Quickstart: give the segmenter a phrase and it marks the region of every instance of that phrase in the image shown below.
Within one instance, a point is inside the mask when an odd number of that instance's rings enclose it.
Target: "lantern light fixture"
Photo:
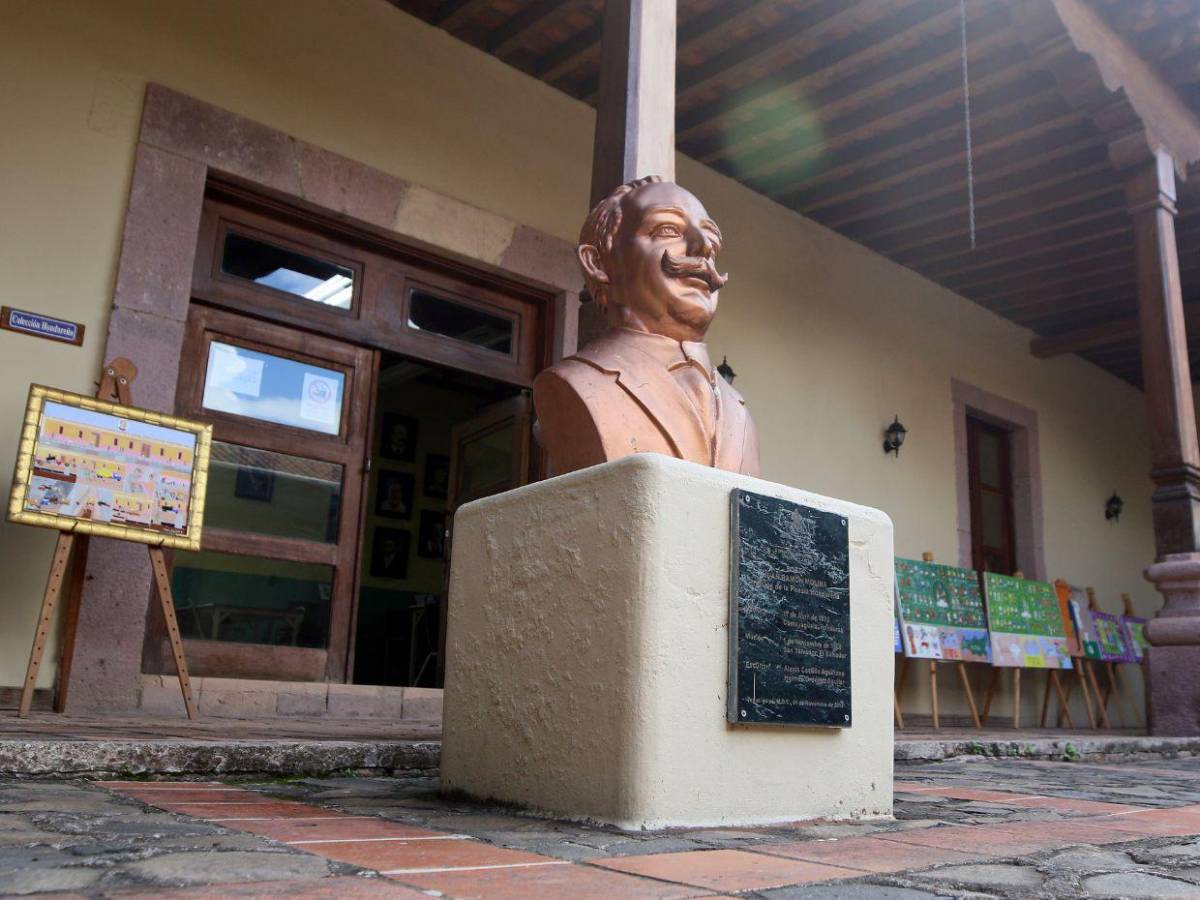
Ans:
[[[893,422],[887,428],[885,432],[885,438],[883,442],[883,449],[885,453],[894,453],[898,457],[900,448],[904,442],[908,430],[898,421],[898,415],[896,415]]]
[[[1105,503],[1105,516],[1106,520],[1114,520],[1119,521],[1119,517],[1122,511],[1124,503],[1115,490],[1112,495]]]
[[[728,364],[727,356],[723,356],[722,362],[717,368],[717,372],[725,379],[727,383],[732,384],[736,376],[734,369]]]

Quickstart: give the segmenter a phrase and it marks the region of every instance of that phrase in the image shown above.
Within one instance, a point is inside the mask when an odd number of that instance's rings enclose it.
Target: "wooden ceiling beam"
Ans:
[[[598,55],[602,34],[602,23],[598,20],[537,60],[533,67],[533,74],[541,80],[562,88],[561,81]]]
[[[874,26],[868,35],[851,37],[791,63],[767,77],[720,100],[682,111],[677,126],[682,146],[689,146],[688,153],[703,161],[724,142],[732,153],[745,143],[760,143],[794,130],[802,109],[818,110],[824,119],[835,115],[841,108],[855,108],[915,82],[922,82],[943,66],[962,65],[957,11],[951,10],[924,20],[911,17]],[[972,49],[985,52],[995,44],[1014,39],[1001,28],[1010,20],[1005,11],[996,9],[975,23],[983,35]],[[936,28],[932,35],[910,49],[904,47]],[[704,135],[717,135],[717,140],[703,140]]]
[[[1057,179],[1048,187],[1044,185],[1032,186],[999,202],[976,205],[976,222],[981,231],[1002,225],[1019,222],[1067,207],[1078,202],[1108,195],[1118,199],[1121,193],[1121,187],[1114,183],[1111,171],[1106,167],[1097,166],[1064,181]],[[968,230],[964,215],[969,212],[965,203],[954,213],[923,222],[908,229],[894,232],[886,238],[876,238],[865,241],[875,250],[886,255],[929,247],[954,235],[962,236]]]
[[[955,171],[965,175],[966,167],[962,121],[957,121],[940,128],[932,128],[922,137],[917,129],[907,129],[909,135],[918,134],[915,139],[905,142],[897,141],[896,156],[886,149],[881,155],[877,141],[865,142],[847,150],[838,157],[845,160],[839,167],[843,177],[821,184],[823,178],[805,179],[802,187],[777,195],[790,206],[810,212],[841,205],[863,195],[871,194],[937,172],[952,180]],[[1017,143],[1030,143],[1041,135],[1059,133],[1062,129],[1081,125],[1086,117],[1068,107],[1050,90],[1027,97],[1021,97],[980,115],[973,123],[973,156],[980,161]],[[861,165],[855,158],[865,155],[866,159]]]
[[[983,194],[993,198],[997,183],[1008,189],[1019,190],[1020,186],[1012,176],[1045,166],[1064,165],[1065,161],[1102,145],[1091,127],[1081,123],[1003,147],[996,151],[986,165],[977,165],[975,172],[976,197],[979,201]],[[956,174],[948,168],[870,193],[816,212],[799,209],[802,213],[814,216],[827,226],[838,230],[854,222],[875,218],[895,209],[921,205],[945,194],[965,196],[965,166]],[[1064,166],[1063,175],[1069,174]]]
[[[452,33],[467,23],[491,5],[491,0],[447,0],[436,10],[433,22],[436,26]]]
[[[1061,227],[1055,224],[1041,233],[1033,233],[984,258],[981,254],[974,261],[966,262],[959,258],[945,265],[913,263],[907,265],[943,285],[956,278],[987,279],[1010,273],[1018,265],[1025,271],[1037,271],[1059,265],[1069,255],[1063,251],[1073,251],[1069,256],[1105,252],[1109,247],[1132,240],[1132,230],[1124,211],[1109,211]]]
[[[485,50],[503,59],[507,59],[514,51],[518,50],[529,35],[539,29],[552,24],[559,19],[586,6],[585,0],[536,0],[516,14],[505,23],[491,32],[485,40]]]
[[[949,274],[977,267],[981,262],[988,264],[1010,250],[1039,242],[1066,229],[1077,231],[1125,212],[1124,195],[1118,186],[1087,199],[1074,198],[1051,208],[1052,215],[1031,212],[1006,223],[977,226],[975,249],[970,248],[965,230],[933,244],[894,253],[891,258],[903,265]]]
[[[1140,333],[1138,316],[1132,316],[1049,337],[1036,337],[1030,341],[1030,351],[1036,358],[1045,359],[1057,356],[1106,346],[1128,340],[1136,340]]]
[[[863,0],[819,0],[814,4],[802,7],[772,28],[748,40],[727,48],[679,79],[676,100],[678,106],[684,106],[703,91],[734,78],[740,73],[768,62],[775,57],[794,51],[797,43],[821,43],[829,30],[851,22],[862,15]],[[937,2],[941,0],[921,0],[926,3]]]
[[[962,130],[961,70],[951,71],[883,97],[874,103],[848,111],[836,118],[807,123],[786,142],[782,141],[729,157],[727,165],[754,179],[771,178],[784,191],[794,189],[797,184],[797,172],[809,171],[821,160],[838,161],[841,151],[863,141],[875,145],[894,142],[895,147],[919,139],[932,131],[957,125]],[[999,109],[1010,105],[1012,95],[1030,96],[1052,89],[1052,82],[1040,73],[1030,74],[1014,62],[1011,52],[1002,47],[979,63],[979,78],[973,82],[973,116],[990,117]]]

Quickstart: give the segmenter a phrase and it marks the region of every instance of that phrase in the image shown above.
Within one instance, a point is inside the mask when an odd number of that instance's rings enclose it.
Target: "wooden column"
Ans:
[[[1175,231],[1176,195],[1174,163],[1162,150],[1150,152],[1150,159],[1130,168],[1125,190],[1134,229],[1143,380],[1151,440],[1154,524],[1157,556],[1200,551],[1200,463]]]
[[[594,141],[590,207],[619,185],[636,177],[659,175],[670,181],[675,177],[674,154],[676,30],[676,0],[607,0],[604,11],[597,116]]]
[[[658,175],[673,181],[675,173],[675,132],[676,0],[605,0],[601,52],[601,64],[589,209],[621,184],[639,177]],[[607,325],[599,308],[589,302],[580,309],[579,342],[581,346],[602,333]]]

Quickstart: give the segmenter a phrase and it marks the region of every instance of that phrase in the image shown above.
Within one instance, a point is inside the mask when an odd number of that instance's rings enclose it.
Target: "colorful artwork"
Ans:
[[[903,652],[903,646],[900,631],[899,620],[894,617],[894,653],[899,654]]]
[[[989,628],[991,633],[993,665],[1005,667],[1046,668],[1072,668],[1062,616],[1054,588],[1047,583],[984,572],[984,582]]]
[[[1072,658],[1083,656],[1083,651],[1073,621],[1070,609],[1070,601],[1073,591],[1079,590],[1062,581],[1055,581],[1055,592],[1057,597],[1069,653]]]
[[[1091,613],[1095,629],[1099,640],[1101,659],[1107,662],[1136,662],[1137,658],[1126,640],[1126,636],[1118,616],[1092,609]]]
[[[1102,659],[1100,640],[1085,593],[1080,588],[1071,588],[1070,609],[1072,620],[1080,640],[1083,656],[1088,659],[1098,660]]]
[[[198,547],[203,495],[194,489],[206,481],[210,427],[35,386],[31,392],[9,514],[14,521],[193,549]]]
[[[1148,620],[1144,618],[1128,616],[1121,616],[1121,622],[1126,634],[1127,643],[1133,654],[1135,662],[1141,663],[1149,646],[1144,633],[1145,626]]]
[[[990,658],[990,647],[982,597],[975,572],[958,568],[897,558],[896,563],[897,596],[904,651],[907,656],[922,658],[987,662]]]

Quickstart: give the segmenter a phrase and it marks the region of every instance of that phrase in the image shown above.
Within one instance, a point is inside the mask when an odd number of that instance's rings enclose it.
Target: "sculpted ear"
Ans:
[[[598,248],[590,244],[580,244],[577,249],[579,260],[587,278],[601,284],[609,285],[610,279],[602,267],[601,256]]]

